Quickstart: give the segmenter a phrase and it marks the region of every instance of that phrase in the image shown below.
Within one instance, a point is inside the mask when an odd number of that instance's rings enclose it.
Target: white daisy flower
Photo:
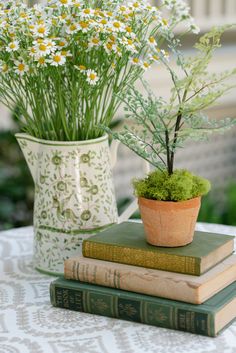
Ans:
[[[62,50],[61,53],[62,56],[68,57],[72,57],[72,55],[70,51],[66,50]]]
[[[104,48],[108,55],[109,54],[110,54],[115,51],[116,45],[114,42],[108,41],[110,42],[105,43],[103,46]]]
[[[82,30],[83,33],[89,32],[88,31],[90,28],[90,23],[87,21],[80,21],[78,25],[79,29]]]
[[[168,27],[168,20],[164,18],[161,20],[162,27],[163,26],[164,27]]]
[[[125,45],[126,50],[131,52],[133,53],[137,53],[137,50],[135,44],[133,40],[129,38],[124,37],[119,41],[124,47]]]
[[[15,41],[10,42],[6,48],[6,51],[9,52],[13,52],[18,50],[19,48],[19,41],[15,40]]]
[[[82,65],[76,66],[75,64],[76,70],[77,68],[80,72],[85,73],[86,73],[87,68],[85,67],[87,66]]]
[[[49,63],[53,66],[60,66],[64,65],[66,61],[66,57],[63,55],[62,54],[62,53],[58,51],[58,52],[52,54],[51,59],[48,60]]]
[[[61,6],[68,7],[72,5],[73,5],[73,1],[71,0],[58,0],[59,5]]]
[[[39,57],[37,60],[37,67],[43,67],[47,66],[47,62],[45,58],[46,57]]]
[[[102,18],[99,23],[99,25],[102,29],[105,25],[106,27],[109,23],[109,22],[106,18]]]
[[[80,12],[80,16],[83,18],[87,18],[91,17],[94,13],[94,10],[90,8],[86,8],[84,9]]]
[[[149,56],[149,60],[152,62],[159,62],[160,61],[160,57],[156,54],[150,54]]]
[[[42,13],[43,11],[43,6],[40,4],[34,4],[33,9],[38,15]]]
[[[81,7],[81,2],[78,0],[72,0],[73,6],[77,7]]]
[[[90,69],[91,70],[87,70],[86,75],[87,73],[87,77],[86,81],[91,85],[96,85],[99,80],[99,77],[98,77],[96,72],[95,71]]]
[[[139,66],[142,65],[142,59],[141,61],[138,57],[134,57],[130,59],[131,64]]]
[[[0,73],[4,73],[4,74],[8,72],[9,71],[9,67],[8,66],[5,62],[1,61],[0,62]]]
[[[147,71],[150,67],[151,66],[149,62],[145,61],[143,62],[142,62],[140,66],[141,66],[141,68],[145,71]]]
[[[154,37],[152,35],[150,38],[149,36],[148,42],[151,47],[155,48],[157,45],[157,43]]]
[[[42,38],[47,36],[49,34],[49,30],[46,25],[47,24],[42,23],[42,24],[35,25],[33,29],[32,28],[32,32],[35,36],[40,37]]]
[[[29,72],[29,66],[22,61],[16,60],[14,62],[15,66],[15,70],[14,71],[21,76],[23,76],[28,70]]]
[[[162,56],[165,60],[169,61],[169,53],[163,49],[161,49],[160,52]]]
[[[77,23],[73,22],[69,24],[66,29],[66,33],[71,34],[76,33],[79,29],[79,27]]]
[[[129,26],[127,26],[125,27],[126,37],[128,35],[131,39],[135,39],[136,38],[136,34],[131,30],[133,29]]]
[[[19,15],[18,20],[19,22],[23,22],[29,18],[28,14],[25,12],[20,12]]]
[[[99,37],[92,37],[89,42],[88,45],[89,48],[96,47],[100,45],[101,45],[102,42],[101,41]]]
[[[68,41],[66,39],[60,38],[58,42],[57,43],[57,47],[60,49],[65,47],[68,46]]]
[[[48,47],[48,43],[45,41],[38,41],[40,42],[36,42],[36,43],[31,51],[34,51],[35,49],[35,56],[38,57],[49,55],[53,50],[54,47],[53,47],[49,45]]]
[[[117,32],[125,32],[125,27],[123,23],[117,20],[114,21],[110,22],[109,22],[108,26],[112,31]]]

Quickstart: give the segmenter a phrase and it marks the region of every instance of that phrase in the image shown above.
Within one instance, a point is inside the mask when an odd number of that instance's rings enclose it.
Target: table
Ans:
[[[0,353],[140,353],[208,353],[236,353],[236,322],[215,339],[177,331],[170,330],[93,315],[55,308],[50,305],[49,296],[49,284],[54,278],[35,271],[32,266],[32,250],[33,230],[32,226],[0,232]],[[198,230],[215,232],[236,235],[236,227],[208,224],[197,224]]]

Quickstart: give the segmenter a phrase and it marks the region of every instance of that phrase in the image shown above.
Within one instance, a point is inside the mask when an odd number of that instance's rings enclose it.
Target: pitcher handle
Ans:
[[[137,198],[131,202],[118,218],[118,224],[124,222],[128,220],[131,216],[138,208]],[[120,143],[120,141],[118,140],[113,140],[110,146],[111,160],[111,165],[113,169],[117,161],[117,154]],[[150,166],[148,162],[144,160],[143,161],[143,170],[145,173],[149,173],[150,171]]]

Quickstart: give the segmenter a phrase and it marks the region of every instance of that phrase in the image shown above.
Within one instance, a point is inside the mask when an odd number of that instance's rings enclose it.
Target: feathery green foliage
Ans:
[[[156,97],[145,82],[143,82],[146,90],[146,96],[131,86],[127,95],[122,97],[125,104],[126,118],[134,123],[131,127],[126,126],[122,132],[112,132],[107,129],[105,130],[112,134],[114,138],[119,140],[136,153],[147,161],[156,168],[162,171],[167,170],[170,176],[174,170],[174,162],[176,150],[182,147],[187,140],[202,140],[207,138],[211,134],[217,132],[223,132],[235,125],[236,120],[227,118],[220,120],[209,120],[203,110],[214,104],[222,96],[234,86],[226,82],[231,77],[236,74],[236,68],[232,70],[223,72],[219,74],[209,74],[208,66],[216,49],[220,47],[220,39],[223,33],[232,26],[214,27],[209,33],[201,37],[195,45],[197,52],[194,57],[184,58],[182,53],[178,48],[180,44],[179,38],[167,37],[170,51],[176,58],[176,62],[183,74],[177,74],[170,65],[165,55],[161,51],[159,54],[159,59],[169,73],[173,82],[170,98],[167,102],[163,97]]]

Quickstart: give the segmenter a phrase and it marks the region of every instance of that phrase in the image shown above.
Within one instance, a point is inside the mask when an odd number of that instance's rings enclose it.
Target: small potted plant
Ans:
[[[124,94],[148,68],[153,46],[157,45],[155,38],[159,38],[158,45],[160,49],[163,47],[167,33],[171,32],[178,24],[184,22],[189,31],[195,31],[188,7],[175,3],[170,6],[164,2],[159,8],[151,6],[146,0],[135,1],[110,0],[49,0],[43,5],[37,4],[31,7],[19,0],[0,1],[0,101],[17,115],[21,131],[16,136],[31,171],[35,184],[34,217],[34,263],[36,268],[47,273],[59,274],[63,272],[64,259],[80,252],[82,241],[91,235],[119,221],[114,189],[108,137],[98,125],[109,126],[121,102],[117,92]],[[167,7],[169,11],[167,19],[162,15]]]
[[[178,66],[184,74],[180,77],[170,64],[166,51],[153,52],[153,60],[161,62],[170,73],[173,85],[169,101],[165,101],[162,97],[156,97],[143,81],[146,92],[145,96],[132,87],[124,99],[127,120],[134,120],[134,125],[125,126],[122,132],[111,132],[114,138],[119,140],[140,156],[149,162],[156,169],[143,179],[133,181],[134,190],[137,197],[148,243],[153,245],[170,247],[183,246],[192,242],[197,218],[200,206],[201,196],[207,193],[210,189],[210,182],[202,177],[196,176],[186,170],[174,170],[174,164],[176,152],[189,139],[200,140],[215,132],[222,132],[235,124],[235,120],[227,118],[222,120],[209,120],[202,110],[208,107],[232,87],[225,81],[236,73],[236,69],[218,74],[208,74],[208,65],[216,48],[220,46],[220,39],[222,34],[229,26],[214,28],[208,33],[201,37],[194,47],[197,51],[196,56],[186,59],[178,48],[180,41],[172,37],[168,40],[170,52],[174,54]]]

